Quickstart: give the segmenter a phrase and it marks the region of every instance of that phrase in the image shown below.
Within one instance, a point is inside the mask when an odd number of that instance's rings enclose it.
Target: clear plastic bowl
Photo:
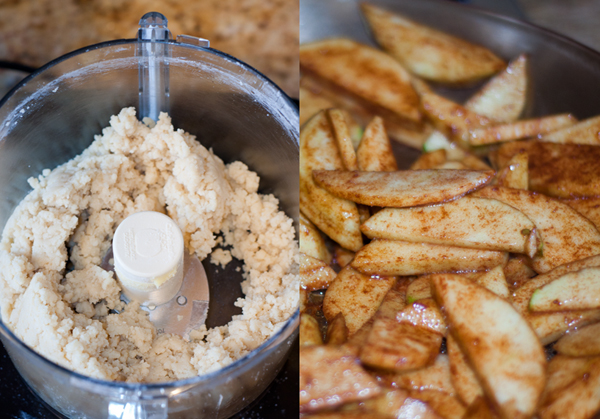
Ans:
[[[53,168],[82,152],[107,123],[110,117],[125,106],[138,106],[138,59],[136,55],[137,40],[121,40],[95,45],[66,55],[50,63],[23,81],[0,101],[0,230],[4,226],[13,209],[28,192],[27,178],[38,175],[45,168]],[[261,176],[261,193],[272,193],[279,198],[282,209],[296,220],[298,216],[298,111],[296,105],[268,79],[248,66],[218,51],[170,41],[170,112],[175,126],[196,135],[206,148],[211,147],[224,161],[241,160]],[[153,384],[136,384],[93,379],[65,369],[42,357],[25,345],[0,321],[0,338],[16,367],[29,386],[51,407],[69,417],[96,418],[225,418],[235,414],[262,393],[280,370],[296,337],[299,316],[297,311],[278,333],[254,351],[219,371],[185,380]],[[239,285],[241,279],[232,268],[218,273],[208,263],[205,267],[209,279],[219,277],[221,293],[211,288],[211,298],[216,303],[209,308],[208,326],[227,323],[237,309],[223,300],[235,301],[241,292]]]

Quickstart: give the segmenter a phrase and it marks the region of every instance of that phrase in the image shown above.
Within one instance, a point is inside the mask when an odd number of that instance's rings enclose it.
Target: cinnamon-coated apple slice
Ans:
[[[529,418],[534,414],[544,389],[546,376],[546,359],[543,347],[526,320],[513,308],[509,302],[486,289],[459,275],[447,274],[432,275],[432,287],[434,298],[443,311],[452,334],[478,378],[487,396],[493,403],[503,419]]]
[[[325,189],[337,197],[364,205],[386,207],[406,207],[444,202],[452,200],[485,186],[494,175],[494,171],[456,170],[449,169],[443,170],[411,170],[388,172],[343,171],[344,170],[313,170],[313,176],[317,185]]]

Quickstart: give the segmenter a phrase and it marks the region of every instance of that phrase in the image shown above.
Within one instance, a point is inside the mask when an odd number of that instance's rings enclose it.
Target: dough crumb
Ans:
[[[240,161],[227,164],[203,146],[190,134],[174,128],[168,115],[161,114],[158,121],[137,121],[135,108],[124,108],[79,156],[52,170],[46,169],[36,178],[29,179],[32,190],[16,208],[5,226],[0,244],[0,300],[3,321],[20,339],[42,355],[62,366],[92,377],[131,382],[161,382],[187,378],[219,369],[250,352],[277,332],[298,307],[298,248],[291,219],[280,211],[276,197],[258,194],[259,177]],[[159,334],[137,302],[126,304],[120,300],[120,285],[111,272],[104,271],[100,266],[109,249],[116,228],[127,216],[140,211],[159,211],[171,217],[181,228],[187,250],[201,259],[211,256],[211,262],[224,268],[234,257],[242,261],[242,291],[246,296],[235,303],[243,311],[224,326],[208,329],[204,326],[191,332],[189,342],[176,335]],[[213,250],[218,245],[230,248]]]

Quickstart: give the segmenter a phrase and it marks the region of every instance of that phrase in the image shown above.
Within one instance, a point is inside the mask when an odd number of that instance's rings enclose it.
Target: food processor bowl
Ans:
[[[114,115],[123,107],[138,106],[138,40],[119,40],[88,47],[66,55],[48,64],[24,80],[3,98],[0,105],[0,228],[4,226],[16,206],[30,190],[26,179],[38,175],[46,168],[54,168],[81,153]],[[252,68],[221,52],[196,45],[171,40],[165,42],[168,47],[170,113],[174,126],[196,135],[199,141],[226,162],[241,160],[261,177],[260,193],[273,193],[280,201],[280,207],[298,223],[298,155],[299,127],[297,106],[274,84]],[[262,393],[280,370],[296,337],[299,315],[297,311],[274,336],[249,354],[218,371],[185,380],[152,384],[113,382],[87,377],[66,369],[44,358],[28,347],[0,321],[0,337],[16,367],[26,382],[44,401],[61,414],[76,418],[226,418],[241,410]],[[241,275],[235,270],[242,263],[233,261],[223,270],[204,262],[209,281],[211,300],[206,327],[223,325],[241,311],[232,304],[241,295]]]

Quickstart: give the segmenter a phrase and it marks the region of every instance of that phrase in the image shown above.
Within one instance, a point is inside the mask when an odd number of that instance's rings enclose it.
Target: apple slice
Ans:
[[[556,340],[566,332],[574,328],[583,326],[592,322],[600,320],[600,310],[573,311],[549,313],[533,313],[529,311],[529,303],[534,292],[538,289],[558,278],[568,273],[591,267],[600,266],[600,256],[592,256],[587,258],[579,260],[559,266],[548,272],[528,280],[521,286],[514,291],[512,301],[513,305],[518,311],[522,313],[535,331],[543,344],[547,344]]]
[[[442,83],[465,83],[472,82],[491,75],[502,69],[505,65],[504,61],[487,49],[424,25],[419,24],[398,14],[392,13],[368,3],[361,3],[362,10],[377,41],[382,47],[403,64],[413,73],[422,78]]]
[[[425,93],[421,95],[421,102],[424,113],[431,121],[436,128],[451,139],[458,141],[465,145],[469,144],[470,132],[475,129],[487,127],[493,123],[490,119],[469,110],[457,103],[434,93]]]
[[[576,260],[570,263],[564,264],[557,267],[528,281],[520,287],[515,290],[512,300],[513,304],[518,311],[524,314],[528,312],[530,301],[535,291],[541,288],[559,278],[569,273],[583,270],[589,268],[600,267],[600,255],[595,255],[587,258]]]
[[[373,326],[360,353],[360,359],[363,364],[379,369],[391,371],[406,371],[422,368],[432,363],[438,354],[442,340],[442,334],[425,328],[414,326],[407,322],[400,322],[392,318],[379,318],[374,321]]]
[[[358,170],[357,157],[351,137],[347,121],[349,117],[345,111],[338,109],[329,109],[327,112],[340,154],[346,170]]]
[[[309,291],[325,289],[333,282],[336,277],[335,271],[326,263],[320,260],[307,255],[300,253],[300,266],[299,270],[300,280],[300,285],[302,289]]]
[[[431,169],[436,168],[441,165],[447,161],[447,154],[445,149],[440,149],[430,152],[423,153],[411,166],[411,170],[420,170]]]
[[[331,346],[318,346],[303,346],[300,350],[299,376],[300,396],[300,411],[304,412],[320,410],[335,407],[351,401],[368,399],[377,396],[381,390],[375,379],[368,374],[360,365],[357,359],[342,348]]]
[[[431,298],[431,284],[429,275],[424,275],[417,278],[411,282],[407,289],[406,298],[407,304],[411,304],[416,301],[427,298]]]
[[[407,305],[407,306],[396,314],[395,319],[399,322],[405,322],[410,324],[437,332],[445,336],[447,333],[447,326],[441,312],[432,298],[428,298],[419,300]]]
[[[529,418],[533,415],[540,400],[544,387],[546,362],[544,350],[534,332],[521,315],[513,308],[509,302],[480,286],[458,275],[446,274],[432,275],[432,287],[434,298],[445,314],[451,332],[478,377],[487,396],[491,399],[503,418]]]
[[[581,214],[589,220],[598,228],[600,227],[600,197],[590,197],[588,198],[570,199],[566,199],[562,201]]]
[[[334,262],[341,268],[343,268],[351,262],[355,256],[355,252],[353,252],[336,245],[334,248]]]
[[[571,311],[547,313],[529,313],[524,316],[534,330],[543,345],[554,342],[566,333],[589,324],[600,321],[600,310],[586,310],[582,311]]]
[[[492,186],[477,192],[477,196],[499,200],[521,211],[532,220],[536,227],[543,243],[541,251],[533,259],[533,268],[539,273],[547,272],[557,266],[594,255],[600,254],[600,234],[594,225],[588,220],[565,204],[541,194],[522,190]]]
[[[532,257],[538,250],[539,242],[534,223],[523,213],[504,203],[494,199],[475,198],[467,196],[448,203],[436,205],[406,208],[386,208],[371,217],[361,226],[361,230],[367,237],[416,242],[423,242],[488,250],[493,250],[527,254]]]
[[[371,412],[377,412],[387,419],[391,417],[402,419],[439,419],[445,419],[440,416],[426,403],[418,399],[409,396],[409,392],[401,389],[384,389],[382,394],[374,398],[367,400],[361,403],[368,412],[359,411],[359,419],[370,419]]]
[[[334,104],[329,100],[321,96],[306,88],[300,87],[299,95],[300,103],[300,127],[313,116],[323,110],[334,107]]]
[[[356,149],[363,133],[361,126],[365,126],[376,116],[380,116],[384,119],[388,136],[393,140],[410,147],[420,150],[432,130],[431,126],[423,122],[414,122],[395,114],[391,111],[362,99],[348,91],[304,72],[300,80],[301,87],[317,93],[333,103],[333,107],[339,108],[348,111],[356,123],[350,126],[350,132]]]
[[[505,167],[509,159],[517,153],[523,151],[528,153],[529,189],[554,197],[567,198],[594,196],[600,196],[600,146],[552,143],[533,140],[509,142],[504,144],[491,154],[490,158],[496,167]]]
[[[569,114],[561,114],[525,120],[499,125],[471,130],[469,134],[469,143],[474,146],[478,146],[511,141],[538,136],[558,129],[571,126],[577,122],[575,118]]]
[[[445,419],[463,419],[466,412],[466,407],[454,396],[443,391],[429,390],[414,390],[409,392],[410,397],[416,398],[425,402],[432,407],[435,412]]]
[[[343,247],[356,251],[362,247],[362,236],[359,229],[359,214],[354,202],[338,198],[315,184],[312,175],[314,169],[343,169],[343,164],[325,112],[321,112],[313,118],[304,126],[300,136],[300,210],[323,232]]]
[[[306,313],[302,313],[300,319],[299,333],[300,337],[300,345],[303,346],[318,345],[322,345],[323,341],[320,329],[319,324],[316,318]]]
[[[502,266],[497,266],[474,280],[474,282],[493,292],[497,295],[506,299],[509,299],[510,294]]]
[[[373,278],[362,274],[347,266],[339,272],[336,278],[327,290],[323,303],[323,313],[328,320],[332,320],[340,311],[344,316],[350,336],[354,333],[375,314],[386,294],[394,284],[397,278],[389,277]]]
[[[404,207],[437,203],[451,200],[482,187],[490,181],[494,173],[493,171],[453,170],[413,170],[390,172],[349,172],[337,170],[316,170],[312,173],[317,184],[338,197],[369,206],[394,207]]]
[[[534,312],[547,311],[558,311],[577,310],[596,309],[600,308],[600,267],[592,267],[573,272],[567,273],[535,291],[532,296],[529,305],[529,309]]]
[[[450,333],[447,338],[447,349],[451,379],[454,388],[459,399],[469,406],[479,397],[484,397],[483,390],[473,370],[469,365],[466,358],[455,340]]]
[[[596,323],[581,328],[565,335],[557,341],[553,348],[560,354],[572,356],[589,356],[600,355],[600,323]]]
[[[398,166],[392,148],[390,141],[385,130],[383,119],[379,117],[375,117],[367,126],[356,153],[358,161],[358,166],[356,170],[367,171],[398,171]]]
[[[383,373],[380,377],[380,381],[384,386],[394,388],[399,388],[411,391],[426,390],[432,390],[446,393],[450,395],[454,395],[455,389],[451,382],[450,365],[448,355],[444,354],[438,354],[433,363],[423,368],[412,371],[408,371],[395,373]]]
[[[526,99],[526,92],[528,83],[527,70],[527,64],[528,60],[526,54],[522,54],[509,63],[505,70],[494,77],[489,82],[466,102],[464,106],[471,111],[501,123],[512,122],[518,119],[524,108]]]
[[[497,185],[517,189],[527,190],[529,182],[528,169],[528,156],[527,152],[519,152],[512,157],[508,162],[506,166],[501,169],[497,174],[495,180]]]
[[[548,133],[541,136],[538,140],[545,142],[550,142],[568,144],[600,145],[600,116],[595,116],[597,117],[590,118],[571,126]]]
[[[331,345],[338,346],[343,344],[347,341],[348,337],[348,329],[346,325],[344,316],[340,311],[329,323],[327,328],[326,339],[326,344]]]
[[[299,242],[300,252],[312,257],[320,260],[327,264],[330,264],[332,260],[332,256],[326,246],[323,238],[318,230],[304,214],[300,213],[299,220]]]
[[[550,404],[561,396],[562,392],[575,382],[582,377],[593,358],[589,357],[574,357],[557,354],[552,358],[548,364],[548,377],[543,399],[541,405]]]
[[[410,76],[403,66],[384,52],[349,39],[332,38],[301,45],[299,53],[301,69],[324,79],[328,82],[345,89],[358,97],[382,107],[398,116],[414,122],[420,122],[419,99],[417,94],[412,86]]]
[[[507,258],[507,253],[503,252],[465,248],[425,243],[413,243],[394,240],[379,239],[371,242],[359,251],[351,263],[352,267],[367,275],[397,275],[402,276],[441,272],[478,271],[484,271],[505,263]]]
[[[459,161],[467,167],[467,168],[475,170],[491,170],[490,166],[478,157],[467,152],[465,152],[464,156],[460,159],[456,160]]]
[[[479,397],[470,405],[469,405],[462,419],[498,419],[497,415],[492,409],[487,401],[484,397]]]
[[[594,357],[589,359],[585,367],[580,372],[574,381],[560,392],[554,399],[546,400],[540,408],[539,413],[540,419],[568,418],[579,419],[591,418],[600,408],[600,357]]]
[[[516,289],[520,287],[533,277],[536,276],[536,272],[529,266],[530,262],[530,259],[523,255],[514,255],[509,258],[508,262],[503,269],[507,283],[511,289]]]
[[[445,169],[462,170],[469,169],[466,165],[459,161],[446,161],[446,162],[432,168],[437,169]]]

